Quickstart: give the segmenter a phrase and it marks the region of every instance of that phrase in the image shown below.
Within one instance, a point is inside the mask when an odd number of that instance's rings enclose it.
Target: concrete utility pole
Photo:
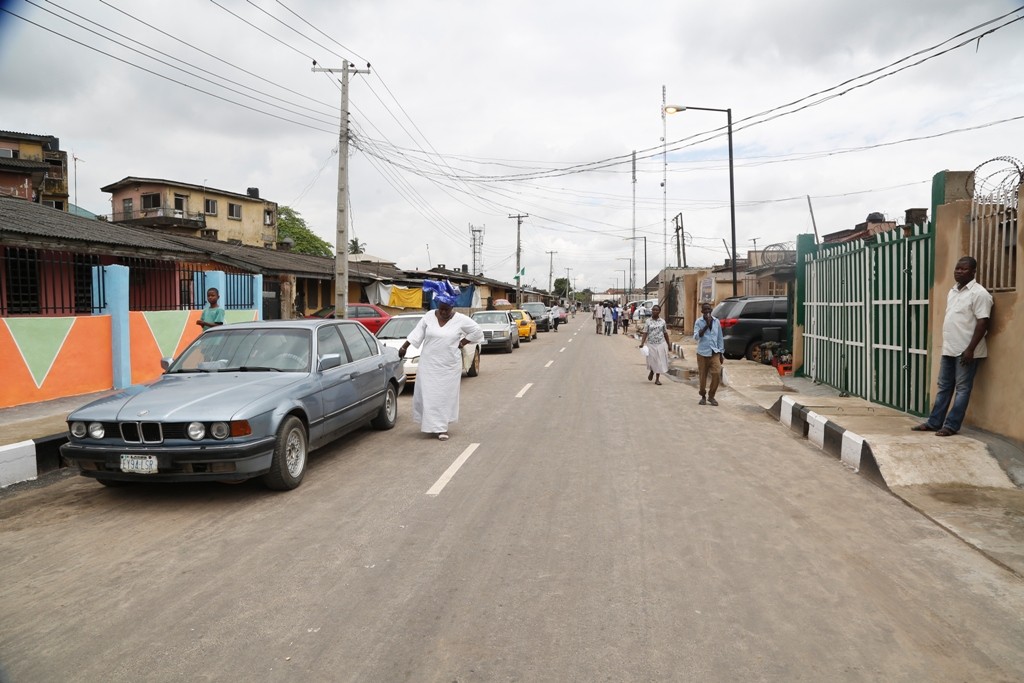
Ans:
[[[553,273],[553,255],[559,252],[556,251],[548,251],[545,253],[549,254],[549,282],[548,291],[550,295],[552,293]]]
[[[348,86],[350,74],[370,73],[369,64],[365,70],[354,69],[348,60],[343,60],[342,69],[318,67],[314,61],[313,72],[341,73],[341,96],[338,159],[338,183],[337,202],[336,247],[335,314],[336,318],[345,318],[347,314],[348,286],[348,242],[347,233],[348,211],[348,167],[347,163],[349,131],[348,112],[349,103]]]
[[[516,259],[516,305],[521,306],[522,275],[521,260],[521,227],[523,219],[529,216],[525,214],[518,214],[516,215],[509,215],[509,219],[513,218],[517,220],[517,236]]]
[[[572,269],[567,267],[566,270],[566,300],[568,301],[570,294],[570,286],[571,280],[569,274]]]
[[[635,289],[636,270],[635,266],[636,262],[636,187],[637,180],[636,173],[636,151],[634,150],[632,154],[632,223],[631,256],[632,261],[631,272],[631,289]]]
[[[680,265],[685,268],[687,265],[685,249],[685,234],[682,214],[681,212],[673,218],[676,227],[677,245],[677,266]]]

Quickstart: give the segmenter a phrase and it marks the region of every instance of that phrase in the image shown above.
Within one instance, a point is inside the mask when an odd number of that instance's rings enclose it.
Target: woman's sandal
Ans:
[[[660,379],[654,382],[655,385],[661,385]]]
[[[449,434],[445,433],[440,433],[437,438],[441,441],[446,441],[450,439]]]
[[[947,428],[942,428],[935,432],[936,436],[944,437],[956,435],[958,432],[951,430]]]
[[[926,423],[922,423],[912,427],[912,431],[925,432],[933,432],[937,430],[931,427]]]

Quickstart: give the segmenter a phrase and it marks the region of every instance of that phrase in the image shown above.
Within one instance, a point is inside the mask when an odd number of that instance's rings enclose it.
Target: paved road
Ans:
[[[579,318],[508,355],[487,354],[479,377],[463,380],[462,417],[447,443],[427,439],[410,420],[410,395],[401,398],[399,425],[389,433],[365,431],[315,454],[305,481],[297,491],[274,494],[255,484],[106,488],[77,476],[0,500],[0,659],[13,683],[68,681],[864,681],[1012,681],[1024,678],[1024,584],[867,481],[849,475],[837,464],[725,389],[720,408],[697,407],[694,387],[682,382],[648,383],[639,351],[626,338],[596,336],[588,319]]]

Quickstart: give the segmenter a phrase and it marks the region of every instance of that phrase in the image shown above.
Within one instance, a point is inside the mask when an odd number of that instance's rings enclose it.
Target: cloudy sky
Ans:
[[[672,217],[682,213],[688,265],[722,263],[730,236],[728,155],[724,113],[690,110],[661,118],[663,85],[667,103],[733,111],[737,249],[740,255],[813,232],[812,213],[820,234],[851,228],[873,211],[901,221],[906,208],[930,206],[930,178],[941,169],[970,170],[997,156],[1024,157],[1024,7],[1019,0],[772,0],[611,2],[607,0],[346,0],[0,0],[0,130],[59,136],[63,148],[78,157],[72,201],[95,213],[111,213],[109,197],[98,188],[128,175],[171,179],[238,192],[257,186],[265,198],[296,209],[320,237],[334,243],[340,93],[336,76],[311,71],[312,63],[340,68],[343,58],[372,73],[351,77],[351,230],[370,252],[409,268],[472,265],[470,226],[482,229],[482,272],[509,282],[516,269],[516,214],[522,214],[522,257],[527,283],[546,289],[550,271],[598,291],[619,285],[632,265],[643,279],[645,237],[649,276],[677,258]],[[630,156],[637,152],[635,184]]]

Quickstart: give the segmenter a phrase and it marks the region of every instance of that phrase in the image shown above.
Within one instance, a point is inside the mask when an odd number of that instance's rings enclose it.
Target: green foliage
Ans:
[[[348,247],[348,254],[361,254],[365,253],[366,242],[360,242],[357,238],[353,237],[349,242]]]
[[[567,294],[567,286],[569,286],[569,280],[563,277],[554,279],[552,295],[553,294],[560,297],[565,297]]]
[[[335,250],[331,245],[315,235],[297,211],[287,206],[278,206],[278,241],[282,240],[287,237],[294,241],[291,251],[298,253],[330,257],[335,256]]]

